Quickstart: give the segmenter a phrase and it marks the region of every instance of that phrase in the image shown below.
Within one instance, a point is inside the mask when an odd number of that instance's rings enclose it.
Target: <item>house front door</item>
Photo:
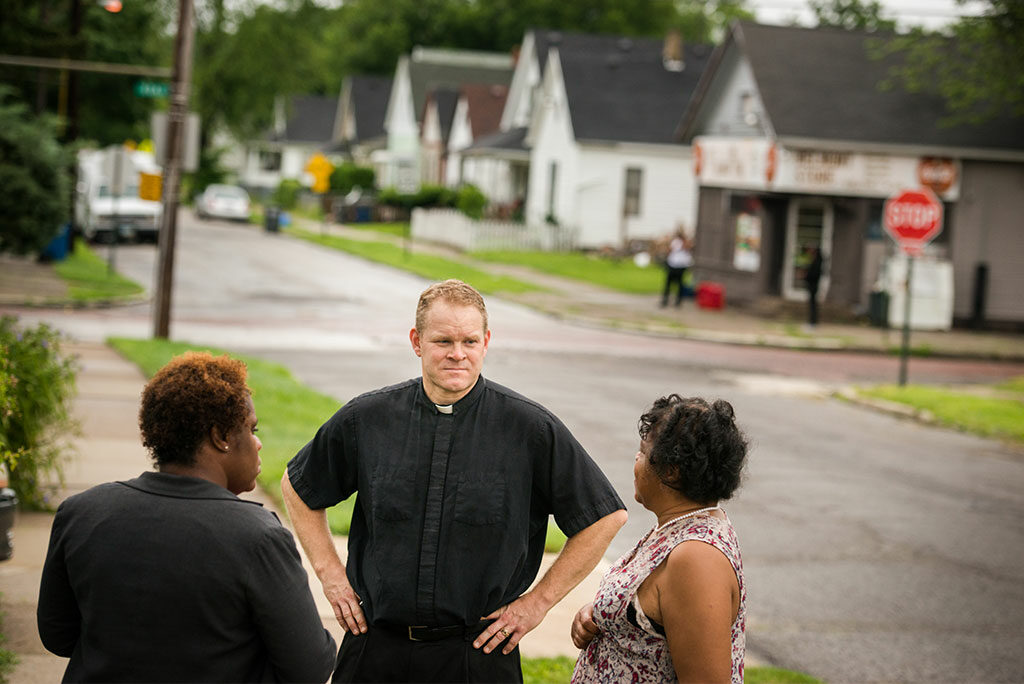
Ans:
[[[831,202],[822,198],[795,197],[790,201],[787,216],[786,247],[783,277],[783,293],[786,299],[807,301],[807,292],[804,282],[804,275],[811,258],[810,248],[821,249],[824,259],[819,289],[819,300],[823,300],[828,293],[833,225],[833,208]]]

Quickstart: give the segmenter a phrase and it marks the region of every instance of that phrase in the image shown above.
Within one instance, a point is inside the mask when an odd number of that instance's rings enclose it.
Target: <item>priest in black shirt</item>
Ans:
[[[522,682],[517,643],[541,622],[549,610],[591,571],[626,518],[624,506],[611,484],[566,427],[543,406],[480,376],[490,337],[484,300],[476,290],[461,281],[450,280],[430,286],[420,297],[410,340],[422,363],[422,377],[361,395],[341,408],[293,458],[282,481],[282,490],[293,524],[346,634],[333,681],[350,682]],[[347,569],[337,555],[326,524],[326,509],[359,491],[350,529]],[[549,514],[568,538],[560,556],[532,590],[527,591],[539,571]]]

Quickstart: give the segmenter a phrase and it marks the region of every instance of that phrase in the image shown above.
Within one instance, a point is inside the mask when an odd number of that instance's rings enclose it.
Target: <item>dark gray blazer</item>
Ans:
[[[40,636],[48,651],[70,659],[63,681],[200,682],[323,682],[332,674],[336,644],[320,622],[292,535],[271,512],[254,502],[244,501],[210,481],[162,473],[146,473],[137,479],[100,485],[67,499],[56,512],[41,583],[37,615]]]

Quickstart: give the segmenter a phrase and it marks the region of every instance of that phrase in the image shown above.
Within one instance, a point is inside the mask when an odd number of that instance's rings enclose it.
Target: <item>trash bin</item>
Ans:
[[[62,227],[60,231],[43,250],[40,255],[41,260],[46,261],[63,261],[68,255],[71,227],[69,223],[65,223]]]
[[[274,206],[267,206],[264,211],[264,226],[266,231],[271,232],[278,232],[279,228],[280,213],[281,213],[279,208]]]
[[[355,222],[360,223],[365,223],[371,221],[371,211],[369,206],[357,206],[355,209]]]
[[[16,517],[18,500],[13,490],[8,488],[1,488],[0,493],[0,560],[8,560],[13,554],[13,529]]]
[[[706,309],[719,310],[723,308],[725,303],[724,286],[719,283],[706,281],[697,285],[696,292],[696,301],[699,308]]]
[[[881,291],[872,291],[869,295],[869,320],[871,325],[875,327],[884,328],[888,327],[889,293],[883,290]]]

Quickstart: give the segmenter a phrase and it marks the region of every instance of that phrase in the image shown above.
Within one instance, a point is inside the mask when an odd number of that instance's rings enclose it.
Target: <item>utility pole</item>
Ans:
[[[158,260],[153,332],[155,338],[168,339],[169,331],[177,216],[184,135],[184,126],[187,110],[191,72],[194,28],[192,0],[179,0],[179,21],[176,39],[170,105],[168,110],[163,191],[163,207],[158,246]]]

